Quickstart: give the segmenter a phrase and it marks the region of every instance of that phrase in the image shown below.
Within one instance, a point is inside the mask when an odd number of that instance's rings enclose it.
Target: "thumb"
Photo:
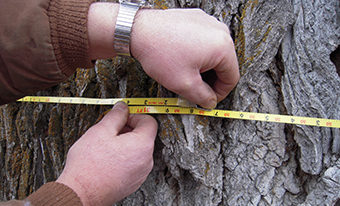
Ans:
[[[97,125],[100,126],[104,127],[106,131],[115,136],[123,129],[127,122],[129,114],[129,110],[127,105],[123,102],[119,102],[114,105],[114,106],[111,110],[111,111],[106,114],[103,118]]]
[[[203,80],[200,74],[198,72],[197,75],[186,78],[181,82],[185,82],[186,85],[181,85],[181,83],[177,84],[178,91],[173,91],[175,92],[186,98],[190,101],[204,108],[208,109],[212,109],[216,107],[217,103],[217,98],[216,94],[212,88],[205,82]]]

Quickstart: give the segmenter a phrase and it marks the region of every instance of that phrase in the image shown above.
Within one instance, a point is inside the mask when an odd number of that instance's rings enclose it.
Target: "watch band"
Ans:
[[[118,56],[131,56],[130,51],[130,38],[131,30],[134,18],[137,12],[141,6],[140,4],[127,2],[124,1],[120,3],[120,5],[119,12],[117,18],[115,31],[114,40],[114,48]]]

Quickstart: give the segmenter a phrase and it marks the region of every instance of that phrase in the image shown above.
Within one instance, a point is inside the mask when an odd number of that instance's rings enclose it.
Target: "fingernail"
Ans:
[[[125,102],[119,101],[121,102],[118,102],[114,105],[112,109],[114,110],[117,109],[124,111],[127,109],[127,106]]]

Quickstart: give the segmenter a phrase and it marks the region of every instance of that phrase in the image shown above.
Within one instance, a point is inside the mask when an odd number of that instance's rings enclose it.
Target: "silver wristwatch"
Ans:
[[[138,10],[145,7],[150,8],[146,1],[130,0],[120,0],[120,5],[119,12],[117,18],[115,30],[114,41],[114,48],[118,56],[131,56],[130,49],[130,40],[131,30],[134,19],[135,16]]]

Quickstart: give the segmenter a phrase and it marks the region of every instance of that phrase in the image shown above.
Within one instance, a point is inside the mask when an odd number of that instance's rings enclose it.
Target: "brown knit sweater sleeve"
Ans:
[[[55,182],[51,182],[44,185],[35,192],[26,198],[24,201],[28,202],[32,205],[37,206],[47,205],[56,206],[82,206],[81,200],[80,199],[74,191],[65,185]]]
[[[87,17],[90,4],[96,0],[52,0],[48,9],[47,15],[49,16],[51,36],[52,44],[54,48],[54,53],[59,67],[63,73],[69,75],[73,74],[76,68],[88,68],[93,67],[90,57],[87,28]]]
[[[1,2],[0,12],[0,105],[5,104],[25,96],[58,84],[67,79],[74,73],[77,68],[93,68],[90,56],[87,27],[87,18],[90,5],[94,0],[11,0]]]

